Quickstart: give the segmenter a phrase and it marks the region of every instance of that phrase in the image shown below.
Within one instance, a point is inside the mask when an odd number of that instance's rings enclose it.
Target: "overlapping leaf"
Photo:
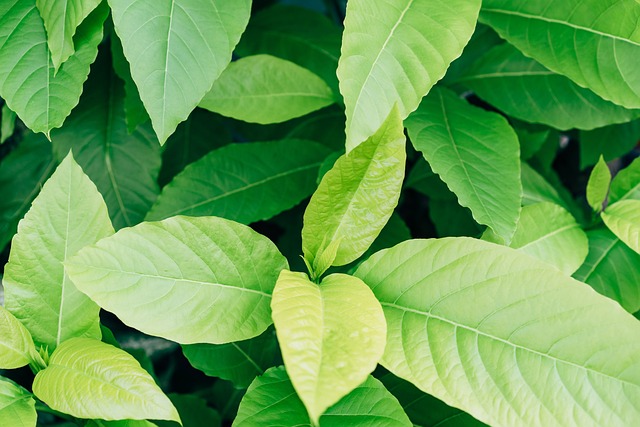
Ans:
[[[12,381],[0,376],[0,417],[3,427],[33,427],[36,425],[37,415],[35,408],[35,401],[32,394]]]
[[[580,139],[580,168],[584,169],[592,165],[596,164],[601,155],[603,156],[606,161],[611,161],[628,153],[635,147],[640,139],[640,120],[636,120],[625,123],[607,126],[589,131],[581,131],[579,135]]]
[[[612,181],[610,189],[609,201],[612,203],[623,200],[631,199],[640,200],[640,159],[636,159],[627,167],[619,172]]]
[[[621,200],[611,205],[601,214],[602,218],[606,225],[615,235],[632,249],[640,254],[640,200]]]
[[[31,355],[36,352],[33,341],[29,332],[11,313],[1,306],[0,307],[0,369],[13,369],[22,367],[30,363],[32,359]]]
[[[593,211],[599,213],[603,208],[608,194],[611,181],[611,173],[607,164],[601,156],[591,173],[587,184],[586,195],[587,200]]]

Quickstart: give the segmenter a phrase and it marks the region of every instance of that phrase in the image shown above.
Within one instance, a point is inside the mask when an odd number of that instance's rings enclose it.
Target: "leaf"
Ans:
[[[611,184],[609,196],[609,202],[614,203],[618,201],[630,199],[640,200],[640,159],[635,159],[631,164],[619,172],[614,178]]]
[[[131,74],[161,144],[173,133],[180,122],[184,121],[209,90],[214,82],[230,62],[232,52],[249,20],[251,0],[230,1],[222,0],[165,0],[161,2],[154,0],[108,0],[112,13],[116,33],[122,42],[124,54],[130,65]]]
[[[100,339],[99,307],[77,289],[64,271],[63,263],[82,248],[112,234],[113,229],[109,220],[106,206],[95,186],[83,172],[70,154],[63,161],[43,187],[28,213],[20,222],[17,235],[13,238],[11,251],[3,279],[6,307],[30,332],[37,346],[48,347],[50,352],[67,339],[80,336]]]
[[[36,0],[36,4],[44,23],[47,34],[47,41],[55,73],[57,73],[61,65],[75,52],[73,39],[77,28],[93,10],[99,6],[101,0]]]
[[[606,228],[602,227],[586,231],[589,241],[589,253],[584,263],[579,270],[574,273],[573,277],[590,285],[598,292],[618,302],[630,313],[634,313],[640,310],[640,268],[640,255],[631,249]]]
[[[523,55],[520,51],[510,44],[503,44],[489,51],[466,72],[458,81],[473,90],[478,96],[509,115],[528,122],[544,124],[562,130],[577,129],[592,129],[616,123],[622,123],[640,117],[640,110],[630,110],[603,99],[588,89],[581,87],[565,76],[552,72],[536,61]]]
[[[84,427],[157,427],[157,425],[148,421],[144,420],[119,420],[115,421],[95,420],[88,420]]]
[[[132,356],[122,350],[99,341],[87,338],[72,338],[61,344],[52,355],[48,367],[37,374],[33,384],[33,389],[36,396],[53,409],[78,418],[96,418],[106,420],[129,420],[158,419],[180,421],[179,415],[171,402],[163,393],[151,377]]]
[[[0,418],[3,422],[3,427],[36,427],[37,415],[35,408],[35,401],[32,394],[12,381],[6,378],[0,377]]]
[[[460,205],[470,208],[474,218],[479,223],[487,225],[499,236],[509,241],[515,230],[520,208],[522,193],[522,187],[520,182],[519,151],[517,136],[505,119],[498,115],[470,105],[448,90],[436,88],[423,101],[417,111],[405,121],[410,138],[415,148],[420,151],[433,169],[457,196]]]
[[[393,373],[448,404],[462,409],[487,424],[516,426],[583,425],[628,426],[640,415],[640,375],[636,356],[639,349],[640,324],[616,303],[597,294],[583,284],[517,250],[468,238],[411,240],[376,254],[362,264],[355,274],[371,287],[383,306],[388,327],[387,346],[381,364]]]
[[[287,427],[293,426],[302,427],[310,427],[311,423],[302,402],[297,395],[284,367],[270,369],[262,376],[257,378],[248,389],[240,405],[233,427],[252,427],[256,426]],[[337,427],[341,426],[362,427],[376,426],[393,427],[411,427],[412,425],[398,402],[384,387],[377,379],[370,376],[363,383],[333,406],[319,419],[319,427]]]
[[[105,199],[113,224],[116,229],[134,225],[142,220],[159,193],[157,178],[161,163],[160,148],[149,124],[140,125],[132,133],[128,133],[125,118],[123,84],[113,72],[107,51],[103,50],[93,67],[79,104],[74,110],[61,129],[54,130],[51,135],[54,152],[59,159],[64,158],[69,151],[73,151],[76,160],[95,184]]]
[[[450,63],[461,55],[463,49],[473,34],[480,7],[480,0],[442,0],[426,1],[404,0],[350,0],[347,5],[341,55],[337,72],[346,108],[347,153],[375,133],[389,115],[396,104],[402,120],[418,107],[421,99],[444,74]]]
[[[590,89],[603,98],[628,108],[640,108],[640,71],[633,60],[640,51],[640,35],[637,18],[640,13],[640,6],[635,0],[603,0],[599,1],[571,0],[560,2],[552,0],[540,0],[524,2],[514,2],[510,0],[485,0],[483,5],[479,21],[489,25],[508,41],[528,56],[533,58],[549,69],[567,76],[579,85]]]
[[[322,79],[308,70],[289,61],[268,55],[254,55],[235,61],[226,68],[200,103],[201,107],[234,119],[263,124],[278,123],[302,116],[334,103],[332,91]]]
[[[122,229],[113,236],[83,250],[65,264],[67,272],[79,288],[103,308],[117,315],[124,323],[150,335],[162,337],[182,344],[203,343],[220,344],[252,338],[262,333],[272,323],[270,306],[271,294],[280,271],[288,267],[287,262],[271,241],[247,227],[231,221],[215,217],[190,218],[177,216],[160,222],[145,222],[131,228]]]
[[[587,185],[586,196],[588,202],[594,212],[599,213],[604,207],[611,181],[611,173],[607,164],[601,155],[600,159],[591,172]]]
[[[584,169],[592,165],[596,164],[601,155],[603,156],[606,161],[611,161],[628,153],[635,147],[640,139],[640,120],[635,120],[630,122],[615,125],[607,126],[589,131],[583,131],[579,133],[580,143],[580,168]]]
[[[363,254],[375,239],[388,220],[397,204],[403,179],[406,156],[405,149],[405,139],[398,111],[394,109],[380,129],[350,154],[341,156],[330,171],[325,174],[319,186],[313,195],[305,212],[302,234],[304,256],[310,264],[335,240],[341,240],[333,266],[346,265]]]
[[[15,129],[16,115],[6,104],[4,104],[1,111],[0,136],[0,145],[7,141],[13,134]]]
[[[274,290],[272,304],[273,318],[285,365],[296,392],[304,404],[314,425],[327,408],[333,405],[363,382],[375,368],[384,351],[386,331],[384,317],[380,305],[366,284],[354,277],[343,274],[333,274],[323,279],[321,284],[317,285],[309,280],[306,274],[282,270]]]
[[[615,235],[632,249],[640,254],[640,200],[621,200],[607,207],[601,216],[606,225]]]
[[[233,382],[237,388],[247,388],[256,376],[263,374],[266,369],[277,364],[279,356],[279,349],[274,330],[268,330],[259,336],[249,340],[219,345],[209,344],[199,344],[185,345],[182,349],[185,356],[193,367],[203,372],[209,376],[218,377]]]
[[[56,73],[47,45],[47,37],[44,25],[37,8],[35,0],[9,0],[0,2],[0,95],[8,105],[32,131],[48,134],[51,129],[60,127],[73,108],[77,105],[82,91],[82,86],[89,73],[89,66],[96,59],[98,45],[103,37],[102,27],[109,10],[104,3],[94,10],[78,28],[75,37],[75,52]]]
[[[33,341],[29,332],[11,313],[1,306],[0,307],[0,369],[16,369],[28,365],[32,360],[32,354],[37,353]],[[0,381],[0,388],[2,383]]]
[[[170,394],[168,396],[179,412],[183,427],[221,427],[221,422],[219,414],[214,410],[207,406],[207,402],[203,399],[194,395],[178,394]],[[179,425],[172,421],[157,421],[157,427],[173,427]]]
[[[523,189],[523,195],[522,204],[524,206],[541,202],[551,202],[572,211],[566,202],[561,196],[556,188],[552,185],[541,175],[534,169],[525,162],[521,162],[521,174]]]
[[[205,216],[210,215],[222,217],[246,224],[271,217],[295,205],[311,194],[316,187],[315,180],[318,169],[330,150],[319,144],[309,141],[284,139],[280,141],[252,143],[231,144],[214,151],[188,166],[165,187],[147,216],[147,220],[157,220],[176,215]]]
[[[482,232],[483,227],[476,223],[472,215],[471,211],[467,208],[460,206],[457,200],[441,200],[433,199],[429,204],[429,217],[435,226],[438,237],[459,236],[467,236],[478,237]]]

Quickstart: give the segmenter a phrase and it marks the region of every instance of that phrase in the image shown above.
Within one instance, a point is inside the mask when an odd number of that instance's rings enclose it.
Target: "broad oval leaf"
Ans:
[[[479,20],[495,29],[500,35],[527,55],[534,58],[550,70],[566,75],[581,86],[589,88],[601,97],[628,108],[640,108],[640,71],[634,59],[640,54],[640,6],[635,0],[600,0],[596,1],[574,0],[557,1],[553,0],[543,0],[515,2],[511,0],[484,0]]]
[[[313,195],[304,215],[304,225],[302,233],[304,255],[310,265],[334,241],[341,241],[333,265],[345,265],[361,256],[375,239],[388,220],[397,204],[404,174],[406,156],[404,130],[397,110],[394,109],[380,129],[366,141],[350,153],[342,156],[338,159],[331,170],[325,174],[317,190]]]
[[[324,81],[314,73],[292,62],[269,55],[256,55],[240,59],[230,64],[222,73],[202,100],[198,106],[223,115],[248,122],[264,124],[278,123],[302,116],[334,103],[333,93]]]
[[[201,343],[220,344],[252,338],[262,333],[272,323],[270,306],[271,294],[280,271],[288,267],[286,260],[271,241],[243,225],[217,217],[185,217],[177,216],[158,222],[145,222],[134,227],[121,230],[113,236],[83,250],[65,264],[67,271],[78,287],[103,308],[115,314],[125,323],[145,333],[169,339],[182,344]]]
[[[272,314],[285,365],[297,394],[304,403],[313,422],[317,424],[318,419],[326,410],[364,381],[375,368],[384,351],[385,344],[386,326],[382,309],[369,288],[360,279],[344,274],[333,274],[323,279],[320,285],[311,282],[306,274],[286,271],[281,273],[273,293]]]
[[[35,401],[31,393],[26,390],[12,381],[6,378],[0,377],[0,417],[3,427],[35,427],[37,420],[37,413],[35,407]]]
[[[37,374],[33,384],[33,388],[35,395],[53,409],[78,418],[94,418],[106,420],[120,420],[127,419],[138,420],[151,419],[180,421],[177,411],[152,378],[131,355],[120,349],[93,339],[83,338],[74,338],[66,341],[57,348],[52,355],[48,367]]]
[[[519,147],[517,136],[504,118],[495,113],[485,111],[468,103],[446,89],[435,88],[423,101],[417,111],[406,120],[410,138],[415,148],[420,151],[433,169],[457,196],[460,204],[470,209],[476,221],[489,226],[498,235],[508,242],[514,233],[519,214],[522,195],[522,187],[520,177]]]
[[[298,397],[284,367],[270,369],[252,383],[240,404],[237,417],[233,423],[233,427],[250,427],[259,426],[282,427],[311,427],[312,425],[303,403]],[[380,426],[389,427],[411,427],[412,425],[396,398],[391,395],[377,379],[369,376],[366,380],[324,413],[319,420],[318,427],[339,427],[343,426],[360,427]]]
[[[337,72],[340,82],[340,90],[344,98],[346,110],[346,146],[348,152],[374,134],[387,118],[396,104],[403,120],[419,105],[421,99],[444,74],[450,63],[461,55],[463,49],[473,34],[480,7],[480,0],[350,0],[347,4],[341,55]]]
[[[34,344],[30,334],[26,328],[6,309],[0,306],[0,369],[13,369],[22,367],[27,365],[32,361],[31,354],[36,352]]]
[[[313,192],[316,187],[315,179],[321,164],[331,151],[318,143],[302,140],[286,139],[281,141],[231,144],[210,153],[188,166],[165,187],[147,216],[147,220],[157,220],[176,215],[203,216],[211,215],[222,217],[246,224],[260,220],[266,220],[279,213],[294,206]]]
[[[51,352],[62,342],[73,337],[83,336],[100,339],[101,335],[99,324],[99,307],[76,288],[64,270],[63,263],[84,246],[92,244],[113,233],[106,206],[97,189],[69,154],[46,183],[27,214],[19,223],[18,232],[13,241],[3,280],[6,306],[29,330],[37,346],[47,347]]]
[[[637,158],[628,166],[617,174],[611,183],[609,199],[610,204],[622,200],[631,199],[640,200],[640,158]]]
[[[594,212],[599,213],[603,208],[608,194],[611,181],[611,173],[607,164],[601,155],[599,160],[591,172],[587,185],[586,194],[587,201]]]
[[[371,287],[382,304],[388,324],[387,347],[381,363],[393,373],[453,406],[459,407],[487,424],[516,426],[587,425],[628,426],[640,417],[640,363],[636,356],[640,350],[640,323],[616,303],[595,293],[592,289],[537,260],[516,250],[468,238],[450,238],[434,240],[411,240],[374,255],[357,270],[356,275]]]
[[[606,225],[615,235],[632,249],[640,254],[640,200],[621,200],[607,207],[605,211],[600,215]]]
[[[238,0],[231,2],[227,0],[108,0],[112,13],[115,30],[122,43],[124,53],[130,64],[131,75],[138,88],[140,96],[150,117],[155,131],[161,144],[173,133],[179,123],[184,121],[210,89],[213,83],[230,62],[232,52],[249,20],[251,0]]]
[[[479,60],[457,81],[472,89],[478,96],[513,117],[529,122],[540,123],[562,130],[566,130],[575,128],[588,130],[616,123],[624,122],[640,117],[640,110],[630,110],[603,99],[588,89],[579,86],[568,78],[549,70],[533,59],[528,58],[510,44],[504,44],[489,51]]]

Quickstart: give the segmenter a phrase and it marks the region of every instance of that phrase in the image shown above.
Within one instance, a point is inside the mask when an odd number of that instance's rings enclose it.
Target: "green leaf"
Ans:
[[[16,115],[6,104],[4,104],[1,111],[0,136],[0,145],[7,141],[13,134],[15,129]]]
[[[616,123],[621,123],[640,117],[640,110],[629,110],[603,99],[588,89],[582,88],[565,76],[552,72],[536,61],[523,55],[520,51],[510,44],[504,44],[489,51],[466,72],[458,81],[473,90],[478,96],[509,115],[528,122],[544,124],[561,130],[576,129],[592,129]]]
[[[53,409],[78,418],[94,418],[106,420],[120,420],[127,419],[138,420],[151,419],[180,421],[179,415],[171,402],[163,393],[151,377],[132,356],[124,351],[99,341],[87,338],[72,338],[61,344],[52,355],[48,367],[37,374],[33,384],[33,389],[36,396]]]
[[[279,347],[273,330],[269,329],[259,336],[249,340],[219,345],[211,344],[196,344],[183,346],[183,353],[193,367],[203,372],[209,376],[218,377],[233,382],[236,387],[247,388],[256,376],[263,374],[266,369],[277,364],[279,356]]]
[[[586,196],[588,202],[594,212],[599,213],[604,208],[604,204],[607,198],[611,181],[611,173],[607,164],[601,155],[600,159],[591,172],[587,185]]]
[[[35,408],[35,401],[32,394],[12,381],[6,378],[0,377],[0,417],[3,427],[36,427],[37,415]]]
[[[157,425],[151,422],[144,420],[118,420],[114,421],[96,420],[88,420],[84,427],[157,427]]]
[[[102,27],[108,13],[108,8],[105,3],[95,9],[78,28],[75,37],[75,52],[60,68],[56,74],[47,45],[47,38],[44,25],[37,8],[35,0],[8,0],[0,2],[0,95],[10,107],[31,130],[48,134],[51,129],[60,127],[73,108],[77,105],[82,91],[82,86],[89,73],[89,66],[96,59],[98,45],[103,37]]]
[[[611,184],[609,198],[609,203],[614,203],[618,201],[630,199],[640,200],[640,158],[637,158],[627,167],[619,172],[614,178]]]
[[[147,216],[147,220],[157,220],[176,215],[203,216],[211,215],[222,217],[246,224],[260,220],[267,219],[297,204],[312,193],[316,187],[315,178],[322,161],[331,151],[325,147],[310,141],[285,139],[280,141],[252,143],[231,144],[214,151],[188,166],[165,187]]]
[[[523,2],[516,2],[509,0],[484,0],[479,20],[495,29],[501,36],[514,45],[526,55],[535,59],[551,70],[567,76],[579,85],[590,89],[603,98],[628,108],[640,108],[640,71],[634,59],[640,54],[640,25],[637,18],[640,14],[640,4],[633,0],[601,0],[597,1],[569,0],[560,2],[552,0],[538,0]]]
[[[635,120],[631,122],[608,126],[588,131],[583,131],[579,133],[580,143],[580,168],[583,169],[596,164],[601,155],[603,156],[606,161],[611,161],[628,153],[635,147],[640,139],[640,120]]]
[[[421,99],[444,74],[451,61],[459,57],[474,31],[480,6],[480,0],[439,0],[425,1],[403,0],[350,0],[347,5],[341,56],[337,72],[346,108],[346,146],[348,152],[375,133],[389,115],[396,104],[402,120],[418,107]]]
[[[454,199],[441,200],[433,199],[429,204],[429,217],[433,223],[436,229],[438,237],[459,236],[465,236],[478,237],[482,232],[483,227],[476,223],[469,209],[459,205],[458,201]]]
[[[134,227],[121,230],[113,236],[83,250],[65,264],[68,273],[76,285],[103,308],[115,314],[126,324],[146,333],[175,341],[182,344],[203,343],[220,344],[252,338],[262,333],[272,323],[270,306],[271,294],[280,271],[288,267],[287,262],[271,241],[247,227],[231,221],[215,217],[173,217],[160,222],[145,222]]]
[[[47,34],[47,41],[55,73],[57,73],[60,67],[75,51],[73,38],[79,25],[83,22],[92,11],[99,6],[101,0],[36,0],[36,4],[44,23]]]
[[[304,256],[310,264],[335,240],[341,240],[333,265],[346,265],[363,254],[375,239],[388,220],[397,204],[404,174],[406,154],[403,127],[397,109],[394,109],[380,129],[366,141],[350,153],[342,156],[338,159],[331,170],[325,174],[317,190],[313,195],[304,215],[304,226],[302,232]]]
[[[559,138],[559,134],[544,126],[537,125],[533,125],[526,123],[519,123],[516,121],[512,124],[520,142],[521,160],[528,160],[539,154],[551,138],[557,141]]]
[[[20,222],[17,235],[13,239],[11,251],[3,279],[6,306],[29,330],[37,346],[47,347],[50,351],[69,338],[83,336],[100,339],[99,307],[77,289],[64,271],[63,263],[80,249],[113,233],[106,206],[95,186],[69,154],[46,183],[27,214]]]
[[[519,146],[516,134],[503,117],[470,105],[448,90],[436,88],[423,101],[417,111],[406,120],[410,138],[415,148],[421,152],[434,170],[457,196],[460,205],[470,208],[476,222],[490,226],[496,234],[509,241],[515,230],[518,218],[522,196],[522,187],[520,181]]]
[[[199,397],[192,395],[169,394],[168,396],[177,409],[184,427],[221,427],[221,422],[220,415],[213,409],[208,406],[206,401]],[[175,427],[179,425],[173,421],[157,421],[157,427]]]
[[[0,307],[0,369],[16,369],[28,365],[32,360],[32,354],[37,353],[33,341],[29,332],[11,313],[1,306]]]
[[[618,302],[630,313],[634,313],[640,310],[640,268],[640,255],[633,251],[606,228],[603,227],[587,231],[589,242],[589,253],[582,267],[575,273],[573,277],[590,285],[598,292]]]
[[[640,254],[640,200],[621,200],[607,207],[605,211],[600,215],[606,225],[615,235],[632,249]]]
[[[232,118],[260,124],[278,123],[302,116],[334,103],[332,91],[322,79],[310,71],[284,59],[262,54],[248,57],[233,62],[226,68],[200,103],[200,107]]]
[[[541,202],[551,202],[561,206],[571,211],[565,200],[561,196],[556,188],[552,185],[539,173],[525,162],[521,162],[521,174],[523,189],[523,195],[522,204],[524,206]]]
[[[375,368],[384,351],[386,330],[384,317],[381,307],[366,284],[354,277],[343,274],[334,274],[326,277],[319,286],[310,281],[306,274],[283,270],[280,275],[273,293],[272,315],[286,368],[297,393],[306,406],[314,426],[324,411],[361,384]]]
[[[113,72],[106,48],[92,67],[92,71],[78,106],[72,113],[63,127],[52,132],[51,138],[56,156],[61,160],[72,150],[77,161],[95,184],[105,199],[114,227],[118,229],[136,224],[143,219],[159,192],[157,178],[161,163],[160,148],[149,123],[137,127],[132,133],[128,133],[125,118],[123,84]]]
[[[281,367],[271,369],[252,383],[241,403],[233,427],[250,427],[259,426],[282,427],[311,427],[311,422],[302,402],[297,395],[285,369]],[[411,427],[412,425],[396,398],[391,395],[377,379],[370,376],[365,381],[324,413],[319,420],[319,427],[339,427],[343,426],[360,427],[380,426],[389,427]]]
[[[209,90],[214,82],[230,62],[232,52],[247,24],[250,13],[251,0],[240,0],[232,2],[225,0],[172,0],[159,3],[155,0],[108,0],[112,13],[115,30],[122,43],[125,56],[129,63],[132,77],[138,88],[140,96],[152,121],[153,127],[161,144],[173,133],[180,122],[184,121]]]
[[[393,373],[448,404],[462,409],[487,424],[516,426],[587,425],[629,426],[640,414],[640,373],[637,354],[640,349],[640,323],[616,303],[599,295],[585,285],[517,250],[468,238],[448,238],[435,240],[410,240],[388,250],[377,253],[360,266],[355,274],[371,287],[382,304],[388,324],[387,347],[381,363]]]

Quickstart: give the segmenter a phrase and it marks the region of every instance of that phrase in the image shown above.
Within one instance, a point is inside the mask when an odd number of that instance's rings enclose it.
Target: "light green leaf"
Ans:
[[[77,161],[95,184],[105,199],[114,227],[118,229],[136,224],[143,219],[159,192],[157,178],[161,163],[160,148],[149,124],[139,125],[132,133],[128,133],[125,118],[123,84],[112,71],[108,55],[101,55],[92,67],[92,71],[78,106],[72,113],[63,127],[52,132],[51,138],[56,156],[62,160],[71,149]]]
[[[606,225],[615,235],[632,249],[640,254],[640,200],[621,200],[607,207],[605,211],[600,215]]]
[[[16,115],[6,104],[4,104],[1,111],[0,134],[0,145],[7,141],[13,134],[15,129]]]
[[[114,421],[96,420],[88,420],[84,427],[157,427],[157,425],[151,422],[144,420],[118,420]]]
[[[35,408],[35,401],[32,394],[12,381],[6,378],[0,377],[0,417],[3,427],[36,427],[37,415]]]
[[[494,28],[500,35],[527,55],[542,63],[548,69],[567,76],[579,85],[590,89],[603,98],[628,108],[640,108],[640,71],[634,59],[640,54],[640,6],[635,0],[601,0],[597,1],[569,0],[559,2],[554,0],[539,0],[515,2],[511,0],[484,0],[479,20]]]
[[[589,131],[582,131],[579,133],[580,149],[580,168],[583,169],[596,164],[601,155],[607,161],[612,161],[632,151],[640,139],[640,120],[635,120],[625,123],[607,126]]]
[[[61,344],[52,355],[48,367],[37,374],[33,384],[33,389],[36,396],[53,409],[78,418],[94,418],[106,420],[120,420],[127,419],[138,420],[151,419],[180,421],[179,415],[171,402],[163,393],[150,376],[131,355],[110,345],[88,338],[72,338]]]
[[[599,160],[591,172],[587,185],[586,196],[588,202],[594,212],[599,213],[603,208],[608,194],[611,181],[611,173],[607,164],[601,155]]]
[[[36,0],[36,4],[44,23],[47,34],[47,42],[55,72],[57,73],[60,67],[75,51],[73,38],[77,28],[92,11],[100,4],[101,0]]]
[[[609,198],[609,203],[614,203],[618,201],[630,199],[640,200],[640,158],[637,158],[628,166],[619,172],[614,178],[611,184]]]
[[[388,220],[397,204],[404,175],[406,154],[403,127],[397,109],[394,109],[380,129],[366,141],[350,153],[342,156],[338,159],[331,170],[325,174],[317,190],[313,195],[304,215],[304,226],[302,232],[304,255],[310,265],[334,240],[341,240],[333,265],[346,265],[363,254],[375,239]]]
[[[36,351],[33,341],[29,332],[11,313],[0,305],[0,369],[13,369],[22,367],[28,365],[32,360],[32,356]]]
[[[262,333],[272,323],[270,306],[271,294],[280,271],[288,267],[287,262],[270,240],[247,227],[231,221],[215,217],[182,217],[178,216],[159,222],[145,222],[134,227],[122,229],[113,236],[83,250],[65,264],[68,273],[76,285],[103,308],[115,314],[125,323],[145,333],[169,339],[183,344],[202,343],[220,344],[252,338]]]
[[[322,145],[310,141],[286,140],[267,142],[232,144],[214,151],[188,166],[165,187],[147,216],[147,220],[157,220],[176,215],[203,216],[211,215],[222,217],[246,224],[260,220],[265,220],[295,205],[312,193],[316,187],[315,178],[319,167],[324,159],[331,151]]]
[[[640,110],[630,110],[603,99],[588,89],[582,88],[565,76],[552,72],[536,61],[523,55],[520,51],[510,44],[504,44],[489,51],[466,72],[458,81],[473,90],[478,96],[509,115],[528,122],[541,123],[561,130],[576,129],[592,129],[616,123],[621,123],[640,117]]]
[[[468,238],[448,238],[435,240],[410,240],[388,250],[377,253],[360,266],[355,274],[371,287],[382,304],[388,324],[387,347],[381,363],[393,373],[448,404],[462,409],[489,425],[527,426],[631,426],[640,415],[640,362],[636,356],[640,350],[640,323],[616,303],[599,295],[585,285],[517,250]]]
[[[162,145],[173,132],[179,123],[184,121],[209,90],[214,82],[230,62],[232,52],[248,22],[251,0],[239,0],[231,2],[224,0],[108,0],[112,13],[115,30],[122,43],[125,56],[129,63],[132,77],[138,88],[140,96],[150,117],[155,131]]]
[[[457,196],[460,205],[470,208],[474,218],[479,223],[487,225],[497,234],[509,242],[515,230],[518,218],[522,196],[522,188],[520,178],[519,146],[516,134],[503,117],[470,105],[448,90],[435,88],[423,101],[417,111],[405,121],[410,138],[415,148],[420,151],[433,169]]]
[[[47,44],[47,37],[44,25],[37,8],[35,0],[8,0],[0,2],[0,95],[10,107],[31,130],[48,134],[51,129],[60,127],[73,108],[77,105],[82,91],[82,86],[89,73],[89,66],[96,59],[98,45],[103,37],[103,25],[108,13],[108,7],[104,3],[91,13],[78,28],[75,37],[75,53],[55,72]]]
[[[258,426],[281,427],[311,427],[311,421],[284,368],[280,367],[271,369],[252,383],[240,404],[237,417],[234,421],[233,427],[253,427]],[[411,427],[412,425],[396,398],[391,395],[377,379],[370,376],[365,381],[325,412],[319,419],[319,427],[369,427],[373,426],[396,427]]]
[[[266,124],[283,122],[309,113],[334,103],[332,91],[322,79],[310,71],[289,61],[268,55],[254,55],[235,61],[226,68],[200,103],[201,107],[228,117],[254,123]]]
[[[283,270],[280,275],[273,293],[272,315],[286,368],[298,395],[305,405],[314,424],[325,411],[366,379],[375,368],[384,351],[386,330],[384,317],[381,307],[366,284],[350,275],[333,274],[325,278],[320,285],[311,282],[306,274]]]
[[[345,24],[341,55],[337,73],[340,81],[340,90],[344,98],[346,109],[346,148],[350,151],[377,131],[389,115],[396,104],[402,120],[418,107],[421,99],[444,74],[451,61],[459,57],[474,31],[480,7],[480,0],[350,0],[347,4]]]
[[[13,241],[3,280],[6,306],[29,330],[37,346],[47,347],[50,351],[69,338],[83,336],[100,339],[99,307],[77,289],[64,271],[63,263],[80,249],[113,233],[106,206],[95,186],[69,154],[46,183],[27,214],[19,223],[18,232]]]
[[[618,302],[630,313],[634,313],[640,310],[640,261],[640,255],[633,251],[606,228],[603,227],[587,231],[589,242],[589,253],[582,267],[575,273],[573,277],[590,285],[598,292]]]

